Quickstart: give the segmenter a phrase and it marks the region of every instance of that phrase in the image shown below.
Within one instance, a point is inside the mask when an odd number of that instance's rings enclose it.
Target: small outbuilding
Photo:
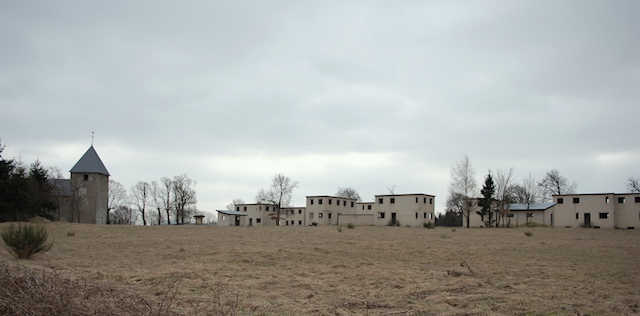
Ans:
[[[217,226],[246,226],[245,218],[248,214],[237,211],[227,210],[217,210],[218,214],[218,219]]]

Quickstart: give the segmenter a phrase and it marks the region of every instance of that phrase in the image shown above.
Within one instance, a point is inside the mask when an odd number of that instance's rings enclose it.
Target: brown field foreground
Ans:
[[[0,313],[27,314],[29,310],[52,315],[94,314],[111,315],[442,315],[640,315],[640,230],[569,229],[553,228],[463,229],[410,227],[371,227],[359,226],[354,229],[325,227],[106,226],[56,223],[47,223],[46,227],[54,241],[53,250],[29,260],[14,260],[6,249],[0,250]],[[469,268],[460,266],[465,261]]]

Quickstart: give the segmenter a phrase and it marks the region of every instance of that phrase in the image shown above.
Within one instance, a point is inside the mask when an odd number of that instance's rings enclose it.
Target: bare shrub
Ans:
[[[232,299],[225,295],[226,291],[220,286],[213,286],[206,282],[201,276],[197,275],[195,279],[200,279],[203,292],[203,298],[198,302],[183,300],[178,297],[180,287],[182,280],[194,278],[190,275],[183,275],[165,283],[166,291],[163,296],[146,298],[138,294],[113,286],[108,283],[94,282],[84,279],[73,279],[58,274],[55,270],[43,267],[41,271],[19,265],[11,266],[4,264],[0,267],[0,315],[68,315],[72,316],[89,315],[112,315],[116,316],[133,315],[167,316],[172,315],[237,315],[238,301],[237,296]]]
[[[45,252],[51,249],[53,242],[47,242],[48,236],[47,230],[44,226],[25,223],[19,223],[15,226],[12,222],[2,233],[2,238],[12,254],[19,259],[29,259],[34,255],[41,252]]]

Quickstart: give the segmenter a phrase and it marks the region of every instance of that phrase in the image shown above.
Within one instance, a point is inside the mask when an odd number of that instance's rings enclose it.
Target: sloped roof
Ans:
[[[91,146],[69,172],[74,173],[95,173],[102,174],[110,176],[110,175],[94,148]]]
[[[531,211],[539,211],[548,209],[551,207],[555,205],[555,203],[533,203],[535,204],[530,204],[528,209]],[[527,204],[519,203],[515,204],[510,204],[510,210],[513,211],[526,211],[527,209]]]
[[[248,215],[248,214],[236,211],[224,210],[216,210],[217,212],[222,213],[228,215],[246,216]]]

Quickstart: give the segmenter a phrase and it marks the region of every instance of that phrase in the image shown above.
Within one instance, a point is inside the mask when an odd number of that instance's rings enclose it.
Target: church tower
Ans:
[[[70,222],[84,223],[103,224],[107,224],[108,208],[108,195],[109,173],[92,145],[74,166],[70,171],[71,175],[70,188],[72,190],[71,199],[71,208],[68,220]]]

